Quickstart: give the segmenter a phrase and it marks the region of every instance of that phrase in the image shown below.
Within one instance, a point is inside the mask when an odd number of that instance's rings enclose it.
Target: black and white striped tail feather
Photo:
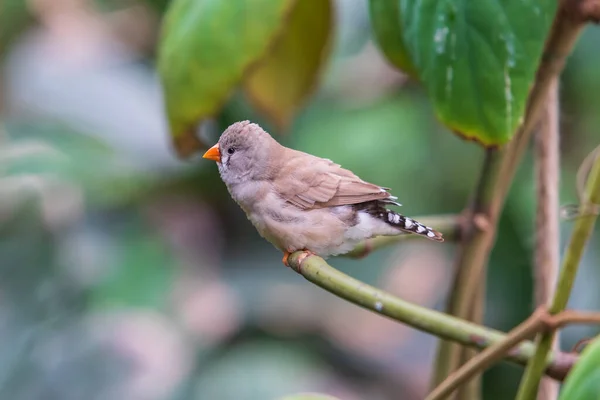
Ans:
[[[431,240],[442,242],[444,241],[443,237],[441,233],[410,218],[391,210],[386,209],[384,214],[380,216],[389,224],[402,230],[426,237]]]

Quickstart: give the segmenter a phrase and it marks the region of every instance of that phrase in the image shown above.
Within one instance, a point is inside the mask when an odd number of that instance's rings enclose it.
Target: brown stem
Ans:
[[[498,164],[499,153],[495,150],[488,150],[486,154],[474,197],[469,208],[466,212],[466,223],[462,231],[462,240],[454,267],[456,273],[447,309],[450,314],[481,324],[483,318],[485,291],[485,263],[477,260],[483,255],[474,244],[483,241],[492,242],[495,234],[494,227],[490,225],[489,212],[485,204],[485,193],[490,190],[489,186]],[[442,342],[438,349],[437,362],[432,386],[437,386],[453,371],[477,353],[472,350],[449,342]],[[455,399],[478,397],[480,383],[475,379],[469,386],[456,393]]]
[[[559,248],[560,244],[559,236],[559,113],[558,80],[554,79],[550,89],[544,116],[535,141],[537,206],[536,219],[536,241],[534,266],[535,288],[535,303],[539,306],[548,305],[551,300],[557,280],[560,260]],[[548,378],[542,378],[537,398],[541,400],[552,400],[558,398],[559,385],[555,382]],[[558,332],[553,339],[552,350],[558,350]]]
[[[482,351],[469,360],[458,369],[452,373],[437,387],[427,396],[426,400],[437,400],[444,399],[448,396],[461,385],[467,382],[474,376],[481,373],[496,362],[504,358],[510,350],[524,340],[539,332],[544,325],[543,311],[538,311],[531,316],[525,321],[509,332],[503,341],[498,342]]]
[[[565,253],[556,290],[549,306],[549,313],[554,314],[559,314],[565,309],[568,303],[584,250],[592,234],[598,215],[593,212],[586,215],[580,215],[576,220]],[[554,332],[550,331],[538,335],[536,339],[536,350],[534,355],[528,363],[516,398],[520,400],[529,400],[534,399],[538,391],[539,382],[544,373],[548,354],[551,350]],[[600,156],[595,161],[588,178],[583,198],[583,206],[585,210],[591,204],[600,205]]]
[[[579,12],[582,19],[590,22],[599,23],[600,21],[600,0],[584,0],[579,2]]]
[[[596,312],[584,312],[573,310],[565,310],[555,315],[548,313],[545,314],[545,323],[548,328],[552,330],[555,330],[571,324],[600,324],[600,313]]]
[[[569,324],[600,324],[600,313],[589,313],[567,310],[557,315],[551,315],[543,305],[535,311],[528,319],[510,331],[504,339],[487,348],[472,358],[449,376],[427,396],[426,400],[438,400],[446,398],[461,385],[467,382],[473,377],[481,373],[499,360],[505,358],[507,354],[521,342],[544,330],[554,330]],[[550,378],[545,378],[555,384],[559,384]]]

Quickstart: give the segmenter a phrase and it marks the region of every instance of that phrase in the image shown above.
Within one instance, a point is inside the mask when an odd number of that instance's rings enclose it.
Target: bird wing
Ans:
[[[288,158],[283,168],[279,171],[275,180],[275,190],[287,201],[297,207],[303,209],[321,208],[325,207],[356,204],[376,200],[388,200],[387,202],[394,204],[395,197],[391,196],[386,190],[390,190],[364,181],[350,171],[331,161],[304,153],[294,151],[293,157]]]

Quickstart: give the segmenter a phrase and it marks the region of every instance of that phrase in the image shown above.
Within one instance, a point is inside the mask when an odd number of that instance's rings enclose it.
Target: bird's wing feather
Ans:
[[[302,156],[296,156],[295,151],[288,160],[284,168],[278,173],[274,183],[276,191],[288,202],[302,209],[308,209],[344,205],[350,205],[375,200],[394,199],[384,188],[364,181],[350,171],[329,160],[298,152]]]

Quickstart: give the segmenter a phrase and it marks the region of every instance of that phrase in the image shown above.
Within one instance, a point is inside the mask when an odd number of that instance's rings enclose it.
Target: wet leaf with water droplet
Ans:
[[[404,44],[421,80],[433,102],[436,114],[447,127],[467,138],[475,140],[487,146],[501,145],[510,140],[523,119],[527,98],[540,61],[545,41],[556,10],[556,2],[552,0],[508,0],[467,2],[455,0],[396,0],[399,5],[398,19],[403,32],[395,38]]]
[[[600,392],[600,341],[597,336],[583,351],[578,361],[567,376],[560,394],[559,400],[598,400]]]

